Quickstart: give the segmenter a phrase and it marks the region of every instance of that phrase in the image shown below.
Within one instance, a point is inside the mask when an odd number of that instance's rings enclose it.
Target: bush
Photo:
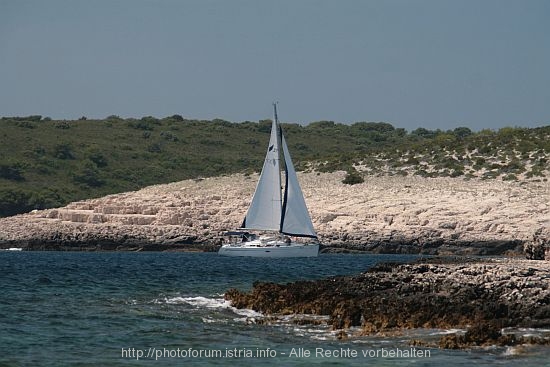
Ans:
[[[454,178],[454,177],[458,177],[464,175],[464,174],[463,170],[459,169],[456,169],[449,175]]]
[[[17,163],[0,163],[0,178],[16,181],[20,181],[24,180],[21,169],[21,165]]]
[[[54,147],[54,157],[65,160],[74,159],[75,159],[75,157],[72,151],[72,148],[70,144],[62,143],[63,144],[59,144]]]
[[[152,153],[158,153],[162,152],[162,146],[159,142],[155,142],[155,143],[150,144],[147,148],[148,151]]]
[[[108,164],[106,157],[100,152],[96,151],[94,151],[90,153],[89,158],[97,167],[106,167]]]
[[[0,189],[0,216],[9,216],[33,210],[34,206],[31,202],[32,192],[20,190],[21,189]]]
[[[348,170],[347,174],[342,183],[346,184],[351,185],[362,183],[364,182],[364,179],[361,174],[354,169],[352,170]]]
[[[178,140],[177,136],[176,136],[170,132],[166,131],[162,131],[164,132],[161,132],[160,136],[164,139],[168,141],[170,141],[177,142]]]
[[[129,126],[135,129],[142,130],[146,130],[150,131],[154,129],[153,125],[151,121],[145,120],[141,119],[143,120],[133,121],[128,123]]]
[[[178,114],[175,114],[170,117],[173,121],[181,122],[185,121],[184,120],[182,116]]]
[[[73,178],[75,182],[86,185],[90,187],[99,187],[103,185],[104,181],[100,178],[98,170],[94,166],[91,162],[88,162],[77,172],[73,174]]]
[[[68,122],[64,121],[59,121],[61,122],[57,122],[54,126],[59,129],[70,129],[71,126],[70,126]]]
[[[507,164],[502,167],[502,171],[507,172],[520,173],[525,171],[525,167],[523,163],[516,159],[514,159]]]

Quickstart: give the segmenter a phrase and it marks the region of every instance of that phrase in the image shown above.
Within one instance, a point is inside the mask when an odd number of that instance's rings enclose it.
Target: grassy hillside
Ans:
[[[76,200],[136,189],[148,185],[204,176],[257,171],[261,168],[270,131],[270,121],[232,123],[221,120],[205,121],[189,120],[176,115],[161,119],[145,117],[139,119],[124,119],[114,116],[101,120],[56,121],[38,116],[20,117],[3,117],[0,121],[0,217],[32,210],[60,206]],[[550,141],[550,126],[534,129],[512,128],[474,133],[466,128],[458,128],[451,131],[434,131],[419,129],[409,132],[386,123],[359,123],[347,125],[322,120],[305,126],[294,124],[282,124],[297,169],[331,170],[344,169],[359,177],[364,174],[413,174],[432,177],[439,176],[477,176],[490,179],[533,179],[546,180],[549,173]]]

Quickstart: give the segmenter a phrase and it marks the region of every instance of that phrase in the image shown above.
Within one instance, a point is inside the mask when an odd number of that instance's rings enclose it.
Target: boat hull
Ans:
[[[277,258],[304,257],[317,257],[319,250],[319,244],[295,244],[289,245],[283,244],[285,245],[265,246],[235,245],[224,245],[219,249],[218,254],[224,256],[243,257],[241,256],[252,257]]]

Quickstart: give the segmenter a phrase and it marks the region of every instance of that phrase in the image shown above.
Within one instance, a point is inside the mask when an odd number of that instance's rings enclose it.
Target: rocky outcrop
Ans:
[[[344,329],[354,326],[360,326],[360,335],[389,332],[401,329],[422,328],[472,328],[466,335],[448,336],[440,341],[441,345],[460,347],[499,340],[502,327],[550,327],[550,262],[519,260],[475,260],[456,259],[456,262],[436,258],[413,264],[379,264],[361,275],[329,278],[315,281],[301,281],[283,285],[270,283],[255,283],[251,292],[247,293],[231,288],[224,296],[237,308],[249,308],[267,315],[294,314],[309,314],[330,316],[329,323],[333,329]],[[500,342],[512,342],[515,338],[503,337]]]
[[[322,251],[368,251],[376,253],[487,254],[520,253],[525,243],[533,240],[534,233],[541,228],[546,229],[550,226],[550,185],[544,182],[513,182],[473,180],[466,181],[460,178],[428,178],[392,176],[375,177],[367,176],[364,183],[351,186],[342,183],[345,172],[330,173],[301,173],[299,177],[314,225],[324,246]],[[138,249],[193,249],[215,250],[222,232],[239,227],[257,182],[257,176],[233,175],[221,177],[186,181],[148,187],[141,190],[73,203],[63,208],[46,210],[0,219],[0,247],[24,247],[30,249],[85,249],[89,250]]]

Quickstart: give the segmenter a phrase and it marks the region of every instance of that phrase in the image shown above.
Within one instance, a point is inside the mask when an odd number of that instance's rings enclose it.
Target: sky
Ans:
[[[42,115],[55,119],[104,118],[110,115],[139,118],[143,116],[163,117],[178,114],[191,119],[222,119],[235,122],[270,119],[273,101],[279,102],[279,117],[282,122],[307,123],[324,120],[346,123],[364,121],[387,122],[410,131],[418,127],[448,130],[462,125],[476,130],[509,126],[550,126],[550,1],[541,0],[156,0],[0,0],[0,116]]]

